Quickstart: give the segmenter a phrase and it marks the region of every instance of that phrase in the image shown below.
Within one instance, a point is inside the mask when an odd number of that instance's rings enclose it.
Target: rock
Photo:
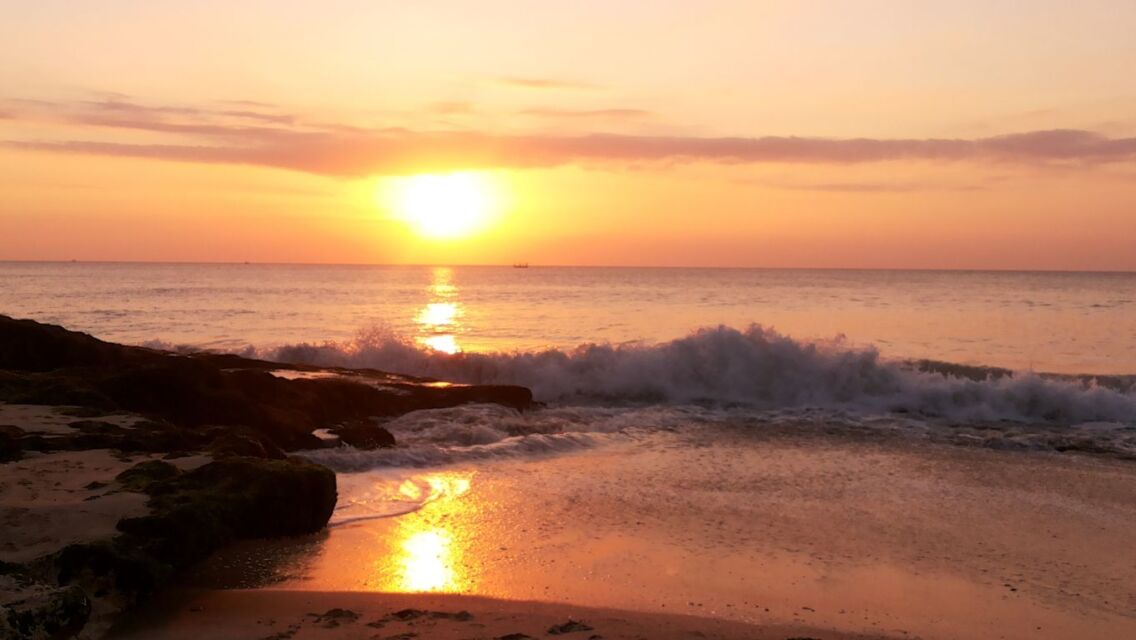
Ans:
[[[287,457],[285,453],[270,440],[254,432],[252,431],[227,431],[211,442],[206,449],[216,457],[249,457],[275,459],[283,459]]]
[[[59,326],[42,324],[29,320],[18,320],[0,315],[0,368],[4,369],[34,372],[42,372],[60,368],[103,365],[122,361],[128,352],[123,347],[103,342],[83,333],[69,331]]]
[[[21,428],[10,425],[0,425],[0,463],[18,460],[22,455],[23,446],[22,439],[24,432]]]
[[[120,435],[127,430],[119,425],[103,421],[86,419],[70,422],[68,427],[79,431],[83,433],[104,434],[113,434]]]
[[[0,401],[82,406],[95,413],[125,409],[167,423],[160,427],[121,428],[103,421],[76,421],[77,436],[23,442],[23,449],[51,450],[101,447],[158,452],[195,449],[217,439],[202,437],[204,430],[239,429],[243,435],[218,443],[218,453],[262,456],[247,434],[254,431],[267,457],[278,457],[279,452],[319,448],[323,443],[311,432],[337,424],[357,425],[373,416],[390,417],[421,409],[442,408],[469,403],[495,403],[521,410],[533,406],[531,391],[522,387],[499,385],[437,385],[430,381],[369,370],[334,370],[331,377],[287,379],[269,372],[291,366],[228,355],[206,354],[185,355],[113,344],[56,326],[0,316]],[[348,438],[364,449],[391,445],[389,434],[377,427],[350,427]],[[3,450],[12,449],[6,438]]]
[[[231,539],[296,535],[316,532],[325,526],[335,506],[337,495],[335,475],[330,469],[298,459],[273,460],[246,458],[225,458],[148,485],[145,490],[150,496],[151,515],[119,521],[119,531],[158,540],[190,559],[207,554]],[[143,465],[169,464],[155,461]]]
[[[447,619],[462,622],[466,622],[471,620],[475,617],[470,612],[463,610],[456,612],[435,611],[430,614],[432,618],[443,619]]]
[[[119,521],[120,536],[108,542],[69,545],[51,560],[59,585],[79,585],[90,597],[110,599],[116,608],[128,607],[152,594],[179,572],[234,539],[303,534],[316,531],[325,526],[336,502],[335,475],[329,469],[304,461],[243,458],[224,458],[183,473],[165,461],[150,461],[138,464],[119,475],[117,480],[129,489],[149,493],[151,514]]]
[[[406,621],[416,619],[427,615],[428,611],[411,608],[407,608],[393,612],[387,616],[387,619],[402,621]]]
[[[569,619],[567,622],[552,626],[547,630],[547,634],[556,635],[579,632],[590,631],[594,628],[582,622]]]
[[[159,460],[140,463],[120,473],[115,479],[123,485],[128,491],[147,492],[154,483],[175,478],[180,472],[177,467],[167,462]]]
[[[326,628],[333,628],[341,625],[355,622],[360,616],[360,614],[351,610],[339,608],[333,608],[322,614],[309,613],[307,616],[313,618],[315,622]]]
[[[37,593],[24,599],[6,604],[0,608],[0,637],[13,639],[54,638],[67,638],[76,635],[87,622],[91,611],[91,603],[80,587],[73,585]]]
[[[394,447],[396,443],[393,435],[386,429],[368,420],[360,420],[330,430],[334,435],[338,436],[342,443],[363,450]]]
[[[175,568],[150,555],[140,546],[120,538],[111,541],[69,545],[55,555],[53,561],[58,583],[62,585],[77,585],[92,598],[109,598],[119,607],[127,606],[151,595],[158,586],[171,578]]]

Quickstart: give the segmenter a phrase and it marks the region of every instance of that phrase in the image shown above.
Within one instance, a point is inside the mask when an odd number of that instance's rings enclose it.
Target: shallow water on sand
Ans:
[[[1136,568],[1125,555],[1136,543],[1136,467],[1110,460],[972,450],[925,443],[825,435],[758,435],[748,430],[706,430],[660,433],[555,457],[340,474],[343,512],[325,536],[273,548],[243,547],[221,556],[195,578],[199,584],[222,584],[255,568],[259,583],[279,588],[323,591],[448,592],[717,617],[762,624],[804,623],[815,627],[929,637],[1069,638],[1127,636],[1136,632]],[[398,517],[363,520],[350,516],[353,501],[401,493],[411,503],[422,491],[430,497]]]

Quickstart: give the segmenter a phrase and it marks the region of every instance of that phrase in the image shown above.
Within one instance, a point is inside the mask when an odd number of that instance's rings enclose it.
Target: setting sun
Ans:
[[[389,180],[383,191],[387,206],[401,219],[411,224],[419,234],[430,238],[449,239],[464,237],[483,228],[499,208],[499,200],[493,182],[483,174],[475,172],[461,172],[446,174],[427,174],[396,178]]]

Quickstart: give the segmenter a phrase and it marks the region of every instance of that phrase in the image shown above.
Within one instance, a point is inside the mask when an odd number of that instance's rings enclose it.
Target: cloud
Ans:
[[[242,108],[211,109],[187,106],[150,106],[131,101],[129,97],[120,94],[97,100],[84,100],[73,103],[55,102],[43,100],[15,99],[6,101],[11,105],[21,109],[29,116],[63,120],[74,123],[125,128],[147,128],[157,131],[188,133],[207,133],[213,130],[219,132],[230,125],[226,121],[237,120],[274,125],[294,125],[297,119],[294,115],[268,112],[260,108],[254,110],[249,103]]]
[[[509,135],[462,131],[414,131],[403,129],[368,129],[347,125],[302,123],[289,115],[274,121],[248,117],[244,110],[210,110],[193,107],[151,107],[121,100],[110,100],[72,105],[59,104],[47,111],[70,122],[113,129],[137,130],[190,136],[190,143],[137,144],[80,140],[9,140],[1,143],[8,148],[209,163],[230,163],[282,168],[322,175],[353,176],[496,167],[544,167],[575,163],[634,163],[667,162],[849,164],[904,160],[1086,165],[1136,160],[1136,137],[1112,138],[1086,130],[1046,130],[978,138],[924,139],[837,138],[768,136],[760,137],[692,137],[600,134],[574,135]],[[843,186],[844,190],[869,190],[873,185]],[[830,184],[826,187],[835,191],[842,185]]]
[[[792,191],[847,193],[904,193],[934,191],[963,192],[979,191],[986,190],[988,186],[981,184],[942,184],[926,182],[875,182],[871,181],[855,182],[823,182],[819,183],[801,182],[789,182],[746,180],[745,183]]]
[[[877,139],[840,139],[789,137],[731,138],[696,138],[602,135],[568,136],[503,136],[462,132],[416,132],[402,131],[344,134],[333,132],[293,132],[247,128],[228,131],[229,144],[177,145],[147,145],[74,141],[55,142],[9,141],[4,145],[24,149],[166,159],[196,162],[252,164],[329,175],[352,176],[427,170],[448,170],[479,167],[539,167],[581,162],[701,161],[723,163],[810,163],[847,164],[899,160],[963,161],[978,160],[1029,163],[1063,162],[1088,163],[1132,160],[1136,155],[1136,138],[1110,139],[1087,131],[1043,131],[969,140]],[[202,131],[215,136],[217,130]]]
[[[519,111],[520,114],[529,116],[553,118],[586,119],[636,119],[650,116],[651,112],[646,110],[629,108],[618,108],[583,110],[562,109],[554,108],[532,108]]]
[[[265,108],[275,108],[276,105],[266,102],[253,100],[239,99],[230,99],[226,100],[220,100],[216,103],[242,107]]]
[[[576,90],[588,90],[600,88],[596,85],[588,83],[569,81],[549,78],[529,77],[505,76],[496,78],[496,82],[509,86],[522,88],[533,89]]]

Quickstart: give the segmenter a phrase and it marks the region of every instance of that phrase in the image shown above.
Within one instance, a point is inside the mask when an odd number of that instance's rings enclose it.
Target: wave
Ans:
[[[970,421],[1011,421],[1067,423],[1096,422],[1136,423],[1136,391],[1130,378],[1113,379],[1109,387],[1092,378],[1062,377],[931,363],[923,365],[885,360],[874,347],[853,347],[841,339],[801,342],[756,324],[742,330],[724,326],[702,328],[685,337],[659,344],[586,344],[570,350],[549,349],[529,352],[448,354],[425,349],[380,329],[362,332],[353,342],[287,345],[258,355],[285,363],[378,369],[472,384],[520,384],[532,389],[537,400],[551,403],[740,405],[764,410],[807,407],[898,413]]]
[[[388,449],[361,450],[348,446],[307,451],[300,455],[341,472],[361,471],[378,467],[421,468],[456,464],[563,454],[623,442],[635,441],[646,435],[675,430],[694,424],[721,421],[721,413],[686,407],[653,407],[630,409],[606,407],[560,407],[522,413],[499,405],[465,405],[453,408],[415,411],[384,422],[383,426],[392,432],[400,446]]]

